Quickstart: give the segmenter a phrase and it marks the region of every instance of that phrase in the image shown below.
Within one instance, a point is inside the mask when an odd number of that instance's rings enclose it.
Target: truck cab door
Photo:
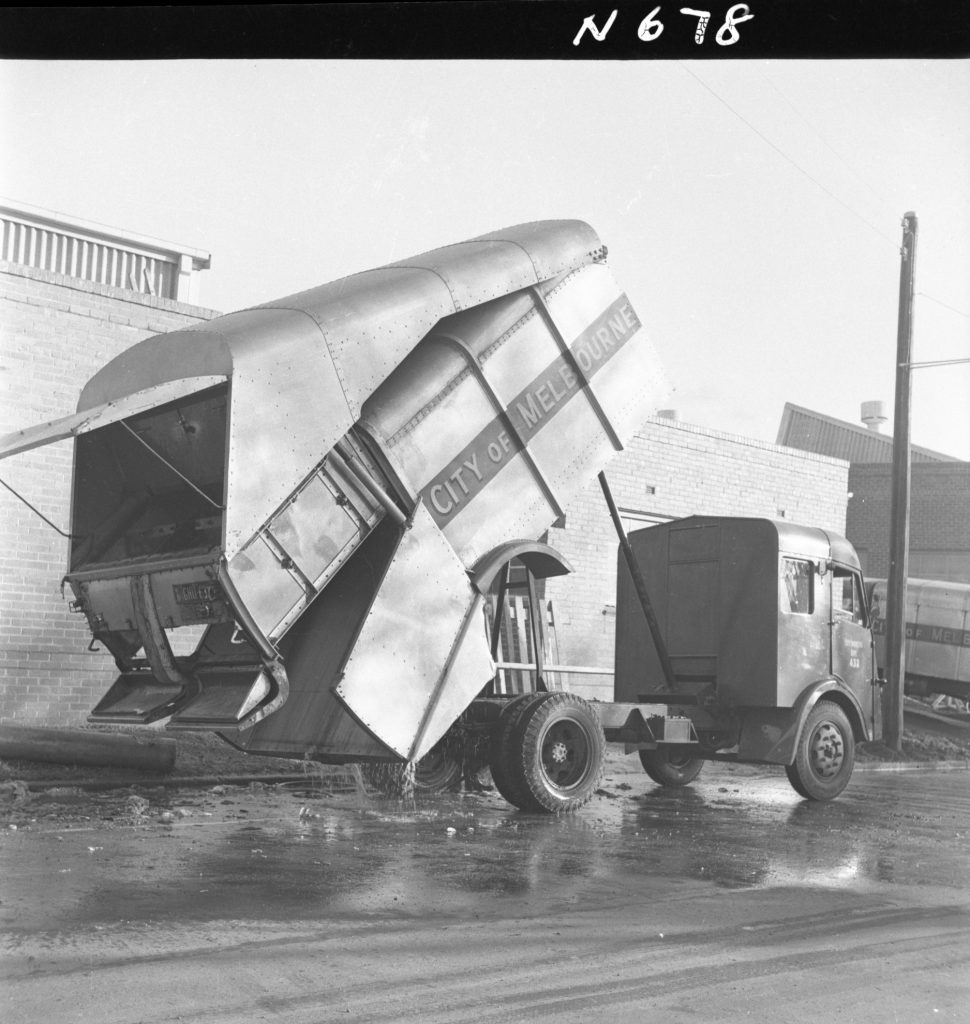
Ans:
[[[840,678],[857,697],[866,714],[870,729],[875,730],[878,702],[875,690],[875,674],[873,670],[873,652],[868,612],[864,596],[861,576],[857,571],[833,564],[831,576],[831,606],[832,612],[831,635],[831,673]]]

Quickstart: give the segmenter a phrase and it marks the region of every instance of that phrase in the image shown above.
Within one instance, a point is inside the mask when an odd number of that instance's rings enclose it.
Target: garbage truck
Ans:
[[[826,626],[830,591],[820,584],[812,629],[757,603],[779,634],[773,647],[759,631],[757,665],[714,648],[736,625],[726,603],[716,630],[709,598],[698,650],[664,656],[665,682],[653,685],[643,623],[618,615],[616,702],[590,702],[550,686],[538,662],[527,693],[505,693],[494,683],[511,565],[535,583],[571,571],[566,559],[541,539],[575,494],[593,480],[664,398],[663,371],[636,311],[613,277],[599,236],[581,221],[546,221],[511,227],[140,342],[107,363],[83,388],[75,414],[0,438],[2,457],[74,437],[69,559],[65,579],[75,610],[116,662],[117,676],[89,716],[92,722],[214,732],[246,752],[331,763],[420,764],[445,755],[455,735],[485,756],[499,792],[523,810],[562,812],[582,806],[595,791],[607,738],[639,751],[645,767],[667,784],[681,784],[702,756],[784,763],[800,793],[819,800],[838,795],[851,774],[853,741],[873,735],[871,639]],[[821,581],[858,569],[845,542],[813,534],[798,551]],[[765,529],[756,585],[778,596],[789,580],[787,545],[797,534]],[[697,615],[675,587],[662,619],[677,641]],[[718,585],[727,586],[735,542],[726,523],[715,529],[725,545]],[[712,535],[705,527],[677,534],[679,546],[694,536],[707,553]],[[639,539],[641,561],[659,564],[652,540]],[[651,642],[661,652],[666,642],[651,611]],[[777,654],[777,685],[770,685],[769,648]],[[752,572],[737,570],[737,587],[754,585]]]
[[[852,772],[856,744],[882,737],[882,677],[876,669],[870,615],[860,563],[852,544],[835,532],[768,519],[695,516],[632,532],[618,564],[614,698],[607,715],[607,735],[638,749],[646,773],[664,785],[683,785],[695,778],[705,759],[783,765],[793,788],[803,797],[816,800],[832,799],[846,787]]]

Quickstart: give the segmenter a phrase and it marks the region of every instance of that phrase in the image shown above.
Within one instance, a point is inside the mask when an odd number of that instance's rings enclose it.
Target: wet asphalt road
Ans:
[[[821,806],[801,802],[778,771],[712,766],[687,790],[658,790],[639,770],[637,760],[612,758],[601,795],[576,816],[561,819],[520,814],[494,795],[445,795],[402,805],[357,794],[294,787],[139,793],[58,794],[7,807],[0,838],[1,1018],[8,1024],[51,1022],[240,1022],[411,1021],[429,1022],[598,1021],[902,1022],[970,1022],[970,772],[859,772],[839,801]]]

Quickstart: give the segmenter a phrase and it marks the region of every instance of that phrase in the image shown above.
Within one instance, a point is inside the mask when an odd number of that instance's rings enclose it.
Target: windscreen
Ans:
[[[78,436],[76,443],[72,527],[71,571],[102,565],[199,554],[218,547],[222,539],[228,396],[228,384],[222,384]]]

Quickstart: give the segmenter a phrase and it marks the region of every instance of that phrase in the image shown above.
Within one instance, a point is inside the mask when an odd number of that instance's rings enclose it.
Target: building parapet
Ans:
[[[210,254],[181,245],[106,227],[31,206],[0,204],[0,259],[32,268],[152,296],[198,305],[199,272],[210,267]]]
[[[846,459],[812,451],[791,447],[780,442],[775,443],[689,423],[659,414],[646,419],[638,432],[641,436],[652,425],[698,435],[706,439],[731,442],[741,448],[753,448],[783,456],[788,459],[797,459],[835,467],[846,467],[850,464]]]

